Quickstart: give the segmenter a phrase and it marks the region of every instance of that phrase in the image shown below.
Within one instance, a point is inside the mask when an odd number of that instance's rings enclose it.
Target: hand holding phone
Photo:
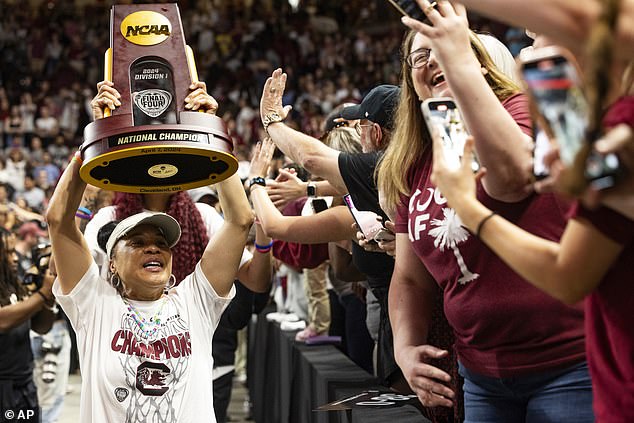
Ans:
[[[393,233],[383,226],[379,215],[371,211],[360,211],[356,208],[349,193],[343,196],[345,203],[349,209],[356,223],[366,240],[378,242],[382,241],[386,242],[395,239],[395,237]]]
[[[620,169],[619,160],[615,154],[602,156],[592,149],[588,149],[586,143],[586,133],[588,121],[588,106],[581,88],[581,81],[576,68],[574,58],[564,50],[554,46],[535,49],[523,49],[518,60],[533,105],[532,110],[536,115],[537,121],[549,138],[556,140],[562,162],[567,168],[576,169],[575,165],[581,164],[576,179],[570,179],[569,190],[577,190],[586,185],[584,179],[600,190],[614,185]],[[577,155],[589,153],[584,161],[577,160]],[[539,167],[539,156],[535,150],[535,165]]]
[[[449,168],[454,170],[459,168],[464,151],[464,147],[469,134],[459,110],[455,102],[449,98],[431,98],[424,101],[421,105],[421,110],[430,134],[436,133],[441,139],[446,161]],[[475,173],[479,168],[479,164],[475,158],[471,168]]]
[[[388,0],[400,13],[411,18],[424,22],[428,23],[428,19],[420,7],[415,0]]]

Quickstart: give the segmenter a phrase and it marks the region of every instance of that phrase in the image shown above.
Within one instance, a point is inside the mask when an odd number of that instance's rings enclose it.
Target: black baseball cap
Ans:
[[[371,90],[364,98],[360,104],[344,108],[341,113],[342,117],[347,120],[366,119],[378,124],[382,127],[388,129],[393,129],[393,115],[396,109],[400,92],[400,87],[392,85],[379,85]]]

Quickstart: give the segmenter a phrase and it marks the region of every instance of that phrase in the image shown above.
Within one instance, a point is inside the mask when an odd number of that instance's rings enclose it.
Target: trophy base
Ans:
[[[238,167],[236,159],[231,155],[216,150],[212,150],[172,143],[161,145],[134,147],[105,153],[85,162],[79,171],[83,180],[92,185],[108,190],[132,193],[167,193],[191,189],[220,182],[235,173]]]
[[[233,175],[238,169],[237,159],[231,154],[232,146],[230,139],[219,123],[220,119],[215,116],[198,113],[181,113],[188,124],[168,125],[149,125],[137,127],[131,127],[120,124],[126,120],[125,116],[114,116],[98,120],[88,125],[85,130],[85,141],[81,148],[83,159],[80,176],[87,183],[107,190],[131,193],[168,193],[190,189],[217,183]]]

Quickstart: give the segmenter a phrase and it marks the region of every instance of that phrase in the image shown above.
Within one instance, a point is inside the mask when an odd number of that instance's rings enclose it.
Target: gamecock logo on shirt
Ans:
[[[146,396],[162,396],[169,388],[165,382],[166,377],[170,374],[170,369],[164,363],[143,362],[137,367],[136,378],[136,388]]]

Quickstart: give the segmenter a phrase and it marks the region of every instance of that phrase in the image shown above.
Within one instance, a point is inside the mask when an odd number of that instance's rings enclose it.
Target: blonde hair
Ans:
[[[356,129],[345,126],[341,126],[335,128],[328,132],[328,133],[324,140],[324,144],[336,150],[348,153],[361,153],[362,149],[360,140],[360,136]]]
[[[491,35],[483,33],[477,33],[476,35],[485,48],[497,68],[517,85],[521,87],[523,83],[522,79],[518,71],[515,59],[507,47],[499,40],[495,37]]]
[[[420,110],[420,101],[415,91],[410,69],[405,60],[402,60],[401,71],[401,92],[394,119],[394,131],[390,142],[376,170],[376,177],[379,190],[383,197],[383,204],[389,209],[393,209],[400,204],[400,196],[409,194],[411,188],[408,184],[408,173],[414,164],[431,144],[431,139]],[[494,62],[483,44],[475,33],[470,32],[470,40],[472,49],[482,67],[486,69],[485,79],[499,100],[503,101],[511,96],[521,92],[521,88],[495,66]],[[401,52],[402,58],[406,58],[410,53],[414,38],[417,32],[409,31],[405,36],[401,46]]]

